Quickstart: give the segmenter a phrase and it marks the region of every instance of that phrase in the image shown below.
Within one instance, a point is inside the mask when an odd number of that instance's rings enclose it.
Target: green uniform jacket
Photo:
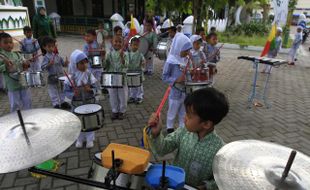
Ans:
[[[33,19],[32,27],[34,32],[33,34],[34,38],[38,39],[40,37],[45,36],[49,36],[55,38],[56,38],[56,35],[52,21],[48,16],[43,16],[38,14],[34,16]]]
[[[202,139],[199,140],[198,134],[189,131],[185,128],[179,128],[174,132],[169,134],[165,137],[161,134],[155,139],[150,135],[150,144],[153,151],[157,154],[161,156],[172,152],[177,150],[173,165],[180,167],[184,169],[186,173],[186,184],[193,186],[198,186],[206,184],[207,190],[214,190],[218,188],[213,177],[213,173],[212,166],[214,157],[219,149],[224,145],[223,141],[214,131],[208,134]]]
[[[3,61],[4,60],[0,59],[0,72],[3,73],[5,85],[7,87],[8,91],[15,91],[23,89],[19,83],[19,81],[9,76],[9,72],[7,70],[6,66]],[[14,67],[21,69],[22,69],[22,64],[21,60],[23,59],[21,55],[22,54],[20,54],[16,52],[8,52],[4,50],[0,49],[0,55],[1,55],[9,59],[14,65]]]

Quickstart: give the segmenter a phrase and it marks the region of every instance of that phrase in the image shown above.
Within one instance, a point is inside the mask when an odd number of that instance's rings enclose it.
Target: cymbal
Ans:
[[[221,190],[274,190],[278,185],[292,149],[273,143],[256,140],[242,140],[229,143],[220,149],[214,158],[213,165],[213,170],[216,183]],[[307,156],[300,152],[297,153],[288,176],[282,184],[279,190],[301,190],[310,189],[310,157]]]
[[[25,125],[26,130],[30,141],[30,145],[27,144],[25,137],[16,112],[0,117],[0,173],[6,173],[13,172],[28,168],[37,165],[58,155],[65,150],[77,139],[81,129],[81,123],[78,117],[67,111],[56,109],[33,109],[21,111]]]

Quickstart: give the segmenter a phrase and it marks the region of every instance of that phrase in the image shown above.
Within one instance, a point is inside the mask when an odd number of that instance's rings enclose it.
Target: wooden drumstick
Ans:
[[[78,92],[78,91],[73,81],[72,82],[66,71],[64,71],[64,73],[71,85],[74,90],[74,92],[77,96]]]

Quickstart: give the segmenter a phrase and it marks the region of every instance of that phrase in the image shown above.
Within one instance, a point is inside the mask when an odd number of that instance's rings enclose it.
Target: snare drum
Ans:
[[[101,56],[94,56],[92,57],[91,66],[93,68],[102,68],[102,60]]]
[[[123,88],[124,82],[124,73],[118,72],[103,72],[101,78],[101,86],[105,88]]]
[[[41,72],[26,72],[25,75],[28,86],[33,87],[41,87],[45,86],[45,83],[43,75]]]
[[[146,173],[148,169],[148,168],[153,164],[149,163],[147,168],[143,174],[139,175],[130,175],[122,173],[119,175],[116,181],[116,185],[119,186],[130,189],[137,189],[139,190],[144,189],[148,189],[148,186],[146,185],[145,178]],[[101,153],[96,153],[94,156],[92,165],[88,173],[88,178],[92,180],[100,182],[104,182],[104,180],[109,170],[108,168],[104,168],[102,165],[101,157]],[[183,188],[185,190],[196,190],[196,188],[189,186],[185,184]],[[103,188],[89,187],[89,190],[100,190]]]
[[[209,68],[207,67],[205,68],[197,68],[191,72],[192,76],[191,78],[193,79],[190,79],[194,82],[199,82],[208,81],[209,79]]]
[[[164,39],[160,41],[157,45],[156,49],[156,53],[157,57],[161,60],[166,60],[167,58],[167,47],[168,49],[167,44],[168,46],[167,41],[168,40]]]
[[[64,89],[64,84],[67,79],[67,77],[65,76],[60,77],[58,79],[59,83],[58,84],[60,85],[58,85],[61,91],[65,90]]]
[[[102,106],[98,104],[87,104],[85,105],[79,106],[74,109],[74,114],[75,114],[80,118],[82,125],[82,130],[80,131],[85,132],[94,131],[100,129],[103,125],[104,116],[104,112]]]
[[[146,57],[149,51],[150,45],[149,41],[144,37],[140,37],[139,40],[140,41],[138,51],[144,55]]]
[[[135,87],[140,87],[142,84],[142,74],[140,73],[134,73],[133,72],[125,74],[127,75],[127,81],[128,87],[132,88]]]
[[[210,83],[209,81],[205,81],[203,82],[186,82],[185,85],[185,91],[188,95],[189,94],[199,89],[201,89],[209,87]]]

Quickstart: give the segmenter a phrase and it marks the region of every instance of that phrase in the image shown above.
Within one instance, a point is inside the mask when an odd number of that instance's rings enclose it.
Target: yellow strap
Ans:
[[[148,127],[146,127],[148,126],[144,127],[143,132],[143,139],[144,147],[145,149],[149,149],[150,147],[148,139],[148,136],[147,131]]]

